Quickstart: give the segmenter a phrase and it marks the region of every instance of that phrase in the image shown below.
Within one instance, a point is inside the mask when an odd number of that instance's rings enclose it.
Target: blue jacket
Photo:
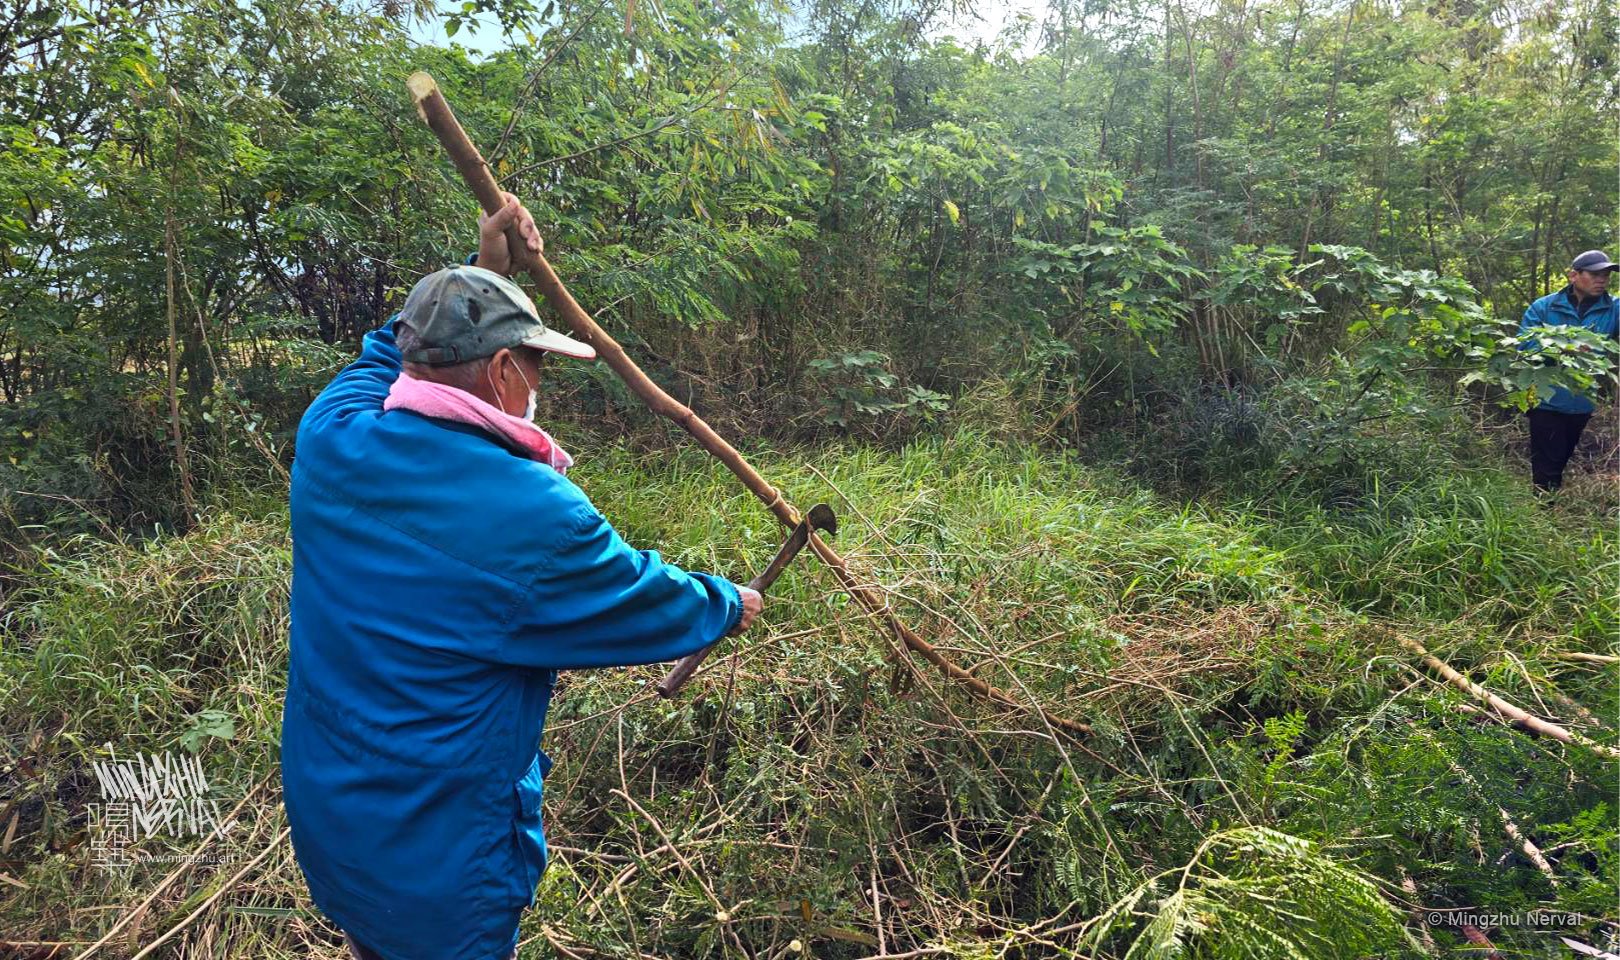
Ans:
[[[1578,313],[1571,299],[1571,287],[1566,285],[1562,290],[1537,299],[1525,310],[1520,326],[1521,334],[1535,326],[1556,325],[1569,325],[1586,327],[1601,335],[1615,337],[1620,334],[1620,310],[1615,299],[1607,293],[1603,294],[1582,313]],[[1596,408],[1591,399],[1563,388],[1556,388],[1552,395],[1539,403],[1537,409],[1568,414],[1591,414]]]
[[[401,410],[383,412],[383,402],[402,365],[390,327],[366,335],[360,358],[339,374],[306,411],[299,427],[290,498],[293,551],[289,672],[280,746],[284,798],[293,844],[314,901],[337,925],[390,960],[505,960],[515,946],[520,912],[529,905],[548,859],[541,821],[542,786],[550,761],[539,747],[556,671],[649,663],[678,658],[710,644],[734,627],[743,612],[735,585],[717,576],[688,573],[627,545],[575,485],[549,467],[516,455],[482,430]]]

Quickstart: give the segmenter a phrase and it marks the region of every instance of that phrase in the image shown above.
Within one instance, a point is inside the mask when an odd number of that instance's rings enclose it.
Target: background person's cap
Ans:
[[[402,357],[405,361],[435,365],[455,364],[493,355],[501,349],[524,345],[581,359],[595,359],[596,351],[589,345],[545,326],[532,300],[510,279],[482,267],[454,265],[422,278],[410,292],[396,322],[410,326],[420,338],[420,346]]]
[[[1580,254],[1572,261],[1570,269],[1580,271],[1594,272],[1605,271],[1613,271],[1620,268],[1617,264],[1610,260],[1606,253],[1600,250],[1590,250]]]

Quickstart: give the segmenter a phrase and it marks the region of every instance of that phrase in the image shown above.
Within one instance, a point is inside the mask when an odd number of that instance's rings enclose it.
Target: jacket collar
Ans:
[[[1575,299],[1575,292],[1572,284],[1567,283],[1558,293],[1579,316],[1580,306]],[[1593,300],[1594,307],[1607,307],[1614,297],[1606,291]]]
[[[573,458],[542,429],[530,421],[507,413],[467,392],[441,384],[417,379],[402,372],[392,385],[383,410],[403,409],[426,416],[471,425],[489,434],[517,454],[547,465],[563,474],[574,463]]]

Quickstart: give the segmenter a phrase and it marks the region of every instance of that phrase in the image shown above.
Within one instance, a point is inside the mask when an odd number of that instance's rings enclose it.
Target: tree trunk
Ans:
[[[1163,72],[1165,85],[1164,106],[1165,140],[1165,157],[1164,168],[1167,180],[1173,182],[1175,159],[1175,142],[1173,120],[1173,98],[1170,79],[1173,38],[1170,6],[1166,3],[1165,14],[1164,60]]]
[[[1335,61],[1325,109],[1321,141],[1319,145],[1317,160],[1319,176],[1327,166],[1332,131],[1335,123],[1337,94],[1342,74],[1345,52],[1353,23],[1359,4],[1354,2],[1347,13],[1340,45],[1335,54]],[[1306,214],[1304,229],[1298,256],[1303,260],[1308,252],[1311,239],[1313,224],[1318,207],[1324,202],[1324,196],[1319,186],[1313,189],[1311,204]],[[1331,195],[1325,201],[1331,204]]]
[[[1204,166],[1202,150],[1199,145],[1203,137],[1203,116],[1198,79],[1196,58],[1193,50],[1191,32],[1184,8],[1178,3],[1177,9],[1180,19],[1191,90],[1194,119],[1193,148],[1195,160],[1195,183],[1200,191],[1204,188]]]
[[[168,395],[171,435],[180,480],[182,497],[189,517],[196,514],[196,504],[182,428],[178,389],[177,313],[175,289],[175,241],[172,213],[165,216],[166,310],[168,329]]]

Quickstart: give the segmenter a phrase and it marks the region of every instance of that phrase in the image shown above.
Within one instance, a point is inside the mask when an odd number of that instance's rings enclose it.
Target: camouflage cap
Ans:
[[[532,300],[510,279],[487,269],[468,265],[455,265],[426,276],[413,287],[395,322],[411,326],[421,343],[402,358],[406,361],[431,365],[450,365],[490,356],[502,349],[523,345],[582,359],[594,359],[594,347],[545,326]]]

